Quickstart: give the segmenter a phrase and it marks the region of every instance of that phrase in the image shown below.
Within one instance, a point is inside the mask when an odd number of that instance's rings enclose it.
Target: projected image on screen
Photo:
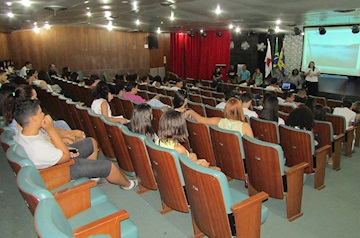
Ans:
[[[310,61],[314,61],[316,65],[322,73],[334,74],[339,75],[360,76],[360,34],[352,34],[350,25],[343,27],[326,27],[326,35],[320,35],[317,27],[305,28],[304,43],[303,53],[302,70],[306,69]]]

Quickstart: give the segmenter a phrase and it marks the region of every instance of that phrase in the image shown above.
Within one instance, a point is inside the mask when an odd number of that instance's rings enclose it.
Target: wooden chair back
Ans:
[[[210,97],[212,97],[212,92],[209,90],[200,90],[200,94],[203,96]]]
[[[164,214],[169,211],[169,208],[175,210],[183,212],[189,212],[188,203],[185,195],[184,188],[184,180],[182,174],[178,157],[180,155],[174,150],[163,148],[153,143],[150,139],[146,138],[145,141],[148,153],[157,183],[163,205],[163,211],[160,212]]]
[[[327,101],[325,97],[320,97],[309,95],[308,97],[312,99],[318,104],[320,104],[324,106],[327,106]]]
[[[243,160],[244,156],[243,148],[241,136],[239,132],[231,131],[222,129],[215,126],[210,126],[210,132],[211,140],[217,166],[221,168],[221,171],[230,177],[241,180],[245,180],[245,171],[244,164]]]
[[[285,112],[280,111],[278,112],[279,114],[280,119],[281,118],[286,122],[287,119],[289,115],[289,113],[285,113]]]
[[[339,100],[327,99],[327,106],[328,106],[332,109],[334,109],[336,107],[341,107],[342,105],[342,101]]]
[[[206,117],[206,113],[205,111],[204,104],[201,103],[197,103],[189,101],[187,105],[188,105],[188,107],[196,112],[200,115],[204,117]]]
[[[217,103],[216,102],[215,98],[214,97],[210,97],[202,96],[202,103],[206,105],[213,106],[211,107],[215,107]]]
[[[301,130],[292,128],[288,126],[281,125],[279,126],[280,140],[280,144],[284,152],[284,156],[286,159],[286,165],[290,167],[305,162],[309,164],[309,167],[304,170],[307,174],[313,173],[314,169],[313,160],[313,155],[315,154],[314,139],[313,133],[305,130]]]
[[[161,94],[165,96],[167,95],[166,90],[163,88],[156,88],[156,92],[159,94]]]
[[[149,100],[148,96],[147,91],[138,90],[137,94],[141,97],[147,101]]]
[[[83,125],[85,134],[89,137],[93,137],[97,141],[99,142],[99,138],[98,138],[93,126],[89,126],[92,125],[92,122],[88,113],[89,108],[81,106],[78,104],[75,106],[77,107],[81,122]]]
[[[79,104],[69,100],[66,101],[71,117],[72,117],[74,122],[75,122],[75,128],[81,130],[85,132],[86,131],[85,128],[84,124],[82,122],[81,115],[80,117],[79,109],[76,108],[76,105]]]
[[[279,144],[280,142],[278,127],[278,125],[276,122],[265,120],[259,118],[251,117],[250,120],[250,124],[253,131],[254,137],[262,141],[268,142],[270,143]]]
[[[203,124],[198,123],[190,119],[186,119],[187,127],[189,136],[188,136],[192,150],[197,156],[199,158],[207,160],[210,164],[211,166],[215,166],[216,164],[214,153],[213,149],[211,145],[211,140],[208,126]]]
[[[122,106],[124,110],[124,117],[128,119],[131,119],[132,115],[132,112],[134,108],[134,105],[132,101],[130,100],[125,99],[123,98],[119,98],[121,102]]]
[[[335,115],[331,114],[327,114],[327,121],[331,122],[333,126],[334,135],[345,134],[346,132],[345,118],[342,116]]]
[[[157,190],[157,186],[153,172],[151,166],[150,161],[145,144],[146,136],[131,132],[130,130],[123,126],[122,132],[131,160],[136,176],[140,182],[139,186],[141,190],[137,193],[140,194],[148,190]]]
[[[192,102],[202,103],[202,99],[200,95],[201,94],[195,94],[189,93],[188,96],[189,96],[189,100]]]
[[[112,114],[115,116],[121,116],[121,115],[125,117],[126,117],[125,114],[124,108],[123,108],[121,100],[119,97],[114,97],[113,100],[111,100],[110,104],[114,105],[113,106],[114,111],[112,111]],[[128,119],[130,119],[129,117]]]
[[[290,114],[294,109],[295,108],[290,105],[280,104],[279,105],[279,111],[286,112],[284,113],[288,113]]]
[[[158,130],[160,119],[164,111],[164,109],[162,108],[158,108],[152,107],[152,112],[153,118],[152,123],[154,131],[157,132]]]
[[[207,105],[203,105],[205,106],[205,109],[207,117],[218,117],[223,118],[224,116],[223,109],[218,108]]]

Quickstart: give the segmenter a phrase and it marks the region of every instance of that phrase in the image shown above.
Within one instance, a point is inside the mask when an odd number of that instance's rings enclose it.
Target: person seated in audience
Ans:
[[[158,133],[159,138],[157,139],[155,143],[160,146],[165,148],[172,149],[176,150],[179,154],[183,154],[187,155],[190,159],[196,163],[205,167],[209,167],[209,164],[205,159],[198,159],[196,153],[190,153],[181,143],[185,141],[187,134],[186,126],[186,122],[183,116],[178,112],[174,110],[170,109],[163,113],[160,119]],[[221,170],[217,167],[210,167],[217,170]]]
[[[293,85],[294,85],[294,88],[298,89],[302,88],[301,79],[301,75],[300,77],[299,71],[298,69],[294,69],[284,81],[284,82],[288,82]]]
[[[15,69],[13,63],[13,61],[11,60],[7,60],[6,67],[5,71],[10,75],[14,75],[15,73]]]
[[[276,78],[277,80],[277,85],[282,85],[282,84],[284,80],[284,76],[281,70],[279,69],[281,68],[276,68],[275,73],[273,76],[273,78]]]
[[[298,92],[296,96],[295,94],[295,97],[294,101],[300,103],[305,103],[307,99],[307,93],[305,88],[300,88]]]
[[[154,80],[152,84],[152,86],[159,87],[161,87],[161,83],[162,81],[160,76],[158,75],[157,74],[154,78]],[[169,87],[170,89],[170,84]]]
[[[55,65],[54,64],[50,64],[49,66],[49,70],[48,73],[51,79],[52,76],[54,76],[58,77],[58,73]]]
[[[16,87],[16,85],[15,84],[7,83],[5,85],[4,83],[0,89],[0,116],[3,116],[4,104],[5,100],[9,95],[13,93]]]
[[[32,100],[37,99],[37,94],[35,90],[31,86],[22,84],[16,87],[14,91],[5,98],[4,102],[3,111],[3,115],[5,120],[5,124],[9,126],[13,131],[16,135],[23,128],[19,125],[14,118],[14,114],[15,106],[18,102],[26,100]],[[62,120],[58,120],[53,122],[55,128],[65,144],[71,144],[84,139],[85,135],[83,131],[77,130],[71,130],[70,126],[66,122]],[[97,143],[94,139],[90,138],[92,139],[93,148],[98,148]],[[42,132],[46,135],[46,130]]]
[[[313,131],[314,121],[314,119],[313,114],[309,108],[305,106],[301,106],[301,107],[295,109],[291,112],[286,121],[286,125],[289,126],[299,129],[311,131]],[[314,141],[315,149],[317,149],[321,147],[321,139],[318,135],[314,135]]]
[[[180,79],[178,78],[174,81],[176,82],[175,85],[170,88],[170,90],[176,91],[182,89],[184,85],[183,86],[183,81]]]
[[[193,117],[196,121],[203,124],[214,125],[219,127],[223,129],[235,131],[239,132],[242,135],[247,135],[253,138],[253,132],[249,124],[247,123],[243,112],[242,105],[239,99],[232,97],[227,102],[225,106],[224,113],[225,118],[215,117],[210,118],[204,117],[192,110],[185,111],[185,115],[189,115]]]
[[[225,108],[226,103],[230,98],[235,97],[235,93],[231,90],[226,90],[224,93],[225,97],[225,101],[223,102],[221,102],[215,106],[216,108],[223,109]]]
[[[122,116],[115,116],[117,117],[112,116],[112,114],[109,103],[113,98],[114,97],[107,83],[102,81],[97,84],[95,90],[94,88],[93,95],[95,96],[95,100],[93,101],[91,105],[91,109],[96,113],[104,116],[113,122],[118,122],[122,124],[124,124],[128,123],[128,119],[127,119]]]
[[[50,87],[52,88],[50,89],[54,92],[58,93],[62,93],[62,89],[61,88],[58,84],[54,84],[53,80],[51,79],[45,70],[40,70],[40,72],[38,74],[38,79],[46,82],[49,88]]]
[[[165,76],[162,82],[162,85],[158,87],[161,88],[166,89],[170,89],[171,87],[170,80],[167,78]]]
[[[250,82],[251,75],[249,70],[247,70],[247,65],[244,64],[242,67],[242,69],[241,69],[239,77],[240,77],[240,81],[239,84],[245,84],[243,83],[249,84]]]
[[[277,122],[279,126],[285,124],[284,120],[281,117],[280,119],[278,111],[279,109],[279,105],[278,100],[276,96],[270,95],[272,96],[268,96],[264,101],[264,103],[262,111],[259,117],[261,119]]]
[[[201,81],[199,80],[194,80],[193,85],[191,88],[192,89],[200,89],[200,88],[202,85]]]
[[[24,64],[24,65],[20,70],[19,76],[25,78],[27,77],[27,73],[31,68],[32,70],[32,63],[30,61],[26,61]]]
[[[324,105],[318,104],[316,104],[314,108],[314,120],[321,121],[326,121],[327,117],[327,113],[323,106]]]
[[[342,107],[338,107],[334,108],[333,113],[333,115],[337,115],[345,117],[346,129],[348,129],[353,126],[354,126],[356,117],[356,113],[355,112],[351,110],[352,104],[352,103],[350,100],[346,99],[344,99],[342,105]]]
[[[221,69],[220,67],[216,67],[212,75],[212,80],[215,81],[221,82],[222,80],[223,75],[221,73]]]
[[[131,82],[128,82],[125,88],[126,92],[125,93],[123,96],[123,98],[137,102],[142,103],[146,103],[150,105],[150,106],[157,107],[168,108],[169,106],[163,103],[158,99],[160,99],[159,95],[157,95],[151,99],[147,101],[137,94],[138,90],[138,86],[136,82],[129,81]]]
[[[265,90],[274,91],[280,92],[282,91],[280,86],[277,83],[278,79],[277,81],[277,78],[272,78],[270,84],[271,85],[268,85],[265,89]]]
[[[74,82],[79,83],[79,74],[76,72],[72,72],[70,75],[70,81]]]
[[[291,106],[295,108],[298,107],[299,104],[294,101],[295,99],[295,94],[293,91],[289,91],[285,93],[285,100],[280,104],[287,105]]]
[[[1,88],[3,84],[9,83],[8,76],[6,72],[7,71],[1,70],[0,71],[0,88]]]
[[[249,85],[253,85],[255,87],[261,87],[263,84],[263,74],[261,73],[259,68],[256,68],[251,81],[250,80]]]
[[[134,108],[130,122],[130,126],[129,127],[132,132],[144,135],[150,139],[154,142],[158,139],[158,137],[154,130],[152,126],[152,122],[153,118],[151,106],[147,104],[143,103],[139,104]]]
[[[315,111],[316,101],[312,98],[307,98],[306,102],[305,102],[304,106],[308,107],[313,113],[313,115]]]
[[[92,88],[96,88],[97,84],[101,81],[99,76],[96,74],[91,74],[90,77],[89,81],[91,85],[89,86]]]
[[[251,117],[258,117],[258,114],[256,112],[249,109],[251,107],[252,103],[252,95],[249,93],[243,93],[240,97],[241,103],[242,101],[242,106],[244,114],[250,118]]]
[[[234,68],[234,65],[230,65],[230,68],[228,72],[227,71],[228,83],[237,84],[237,73]]]
[[[88,148],[87,146],[79,145],[76,153],[70,152],[68,147],[63,142],[53,126],[53,122],[50,116],[43,113],[38,100],[25,100],[27,101],[18,102],[15,107],[14,116],[15,118],[24,129],[13,138],[19,145],[23,147],[30,160],[33,162],[38,169],[42,169],[50,167],[57,164],[61,164],[72,159],[76,163],[70,166],[70,175],[71,179],[76,179],[84,177],[93,178],[105,178],[111,183],[119,185],[126,190],[134,189],[138,184],[138,180],[134,179],[128,180],[115,165],[115,164],[107,160],[99,160],[89,159],[88,156],[93,152],[93,148]],[[40,130],[41,128],[45,129],[49,135],[48,137],[42,134]]]
[[[351,110],[355,112],[356,114],[356,118],[355,122],[358,123],[359,123],[360,119],[360,101],[355,101],[357,102],[354,102],[351,108]]]
[[[141,77],[141,81],[140,85],[146,85],[150,84],[150,80],[149,75],[145,75]]]
[[[70,80],[71,71],[69,67],[63,67],[62,72],[62,76],[60,77],[66,80]]]

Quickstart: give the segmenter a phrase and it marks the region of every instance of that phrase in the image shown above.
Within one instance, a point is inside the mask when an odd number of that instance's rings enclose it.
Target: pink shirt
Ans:
[[[145,103],[146,102],[142,97],[138,95],[134,95],[127,92],[124,94],[124,98],[127,99],[142,103]]]

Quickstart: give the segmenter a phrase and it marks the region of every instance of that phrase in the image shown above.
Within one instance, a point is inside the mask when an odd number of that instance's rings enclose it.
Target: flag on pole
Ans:
[[[272,60],[271,51],[271,47],[269,39],[267,39],[267,51],[265,59],[265,77],[266,79],[271,72],[272,68]]]
[[[283,43],[280,53],[278,63],[278,67],[281,71],[284,76],[285,74],[285,66],[286,68],[285,61],[284,49],[284,45]]]
[[[274,54],[273,65],[273,74],[275,74],[276,68],[278,68],[279,53],[278,48],[278,37],[276,37],[276,41]]]

